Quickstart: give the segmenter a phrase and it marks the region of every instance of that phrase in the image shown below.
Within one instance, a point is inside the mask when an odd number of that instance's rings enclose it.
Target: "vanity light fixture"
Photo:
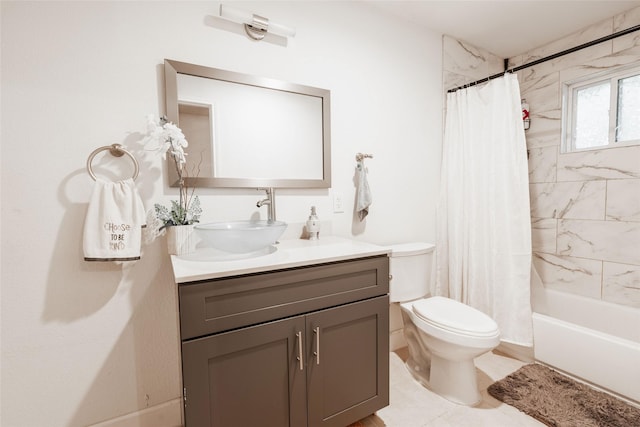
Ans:
[[[262,40],[268,32],[285,37],[293,37],[296,33],[296,29],[274,22],[270,22],[268,18],[243,10],[220,4],[220,16],[225,19],[242,24],[244,24],[245,31],[249,37],[255,40]]]

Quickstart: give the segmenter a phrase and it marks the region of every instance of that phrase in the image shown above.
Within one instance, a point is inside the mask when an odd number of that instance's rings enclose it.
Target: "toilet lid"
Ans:
[[[425,321],[437,327],[460,334],[472,336],[494,336],[498,331],[497,325],[493,319],[476,309],[449,298],[439,297],[432,297],[413,302],[413,310],[415,314]]]

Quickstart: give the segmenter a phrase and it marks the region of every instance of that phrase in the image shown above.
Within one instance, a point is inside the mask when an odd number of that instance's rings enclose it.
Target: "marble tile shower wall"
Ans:
[[[640,307],[640,145],[570,153],[561,153],[561,124],[562,82],[618,66],[640,62],[640,31],[522,70],[518,74],[522,96],[527,99],[531,112],[531,128],[526,132],[527,144],[530,153],[529,168],[532,227],[533,263],[546,287],[634,307]],[[486,76],[485,69],[495,74],[496,63],[502,68],[502,59],[445,36],[443,41],[444,51],[444,88],[451,88]],[[509,67],[517,66],[633,26],[640,24],[640,7],[509,60]]]

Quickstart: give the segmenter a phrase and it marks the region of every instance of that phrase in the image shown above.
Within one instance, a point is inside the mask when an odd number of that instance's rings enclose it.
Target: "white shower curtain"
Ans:
[[[530,296],[531,232],[526,144],[522,122],[520,92],[516,74],[508,74],[481,87],[475,86],[448,94],[437,223],[437,274],[433,294],[446,296],[476,308],[492,317],[500,328],[502,341],[531,346],[533,341]]]

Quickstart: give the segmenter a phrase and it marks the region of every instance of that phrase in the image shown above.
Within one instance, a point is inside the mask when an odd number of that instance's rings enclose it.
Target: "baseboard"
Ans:
[[[167,402],[151,407],[92,425],[87,427],[182,427],[181,412],[181,399],[177,398]]]
[[[535,359],[534,356],[533,347],[528,347],[510,343],[506,342],[501,342],[499,346],[495,350],[515,359],[528,363],[532,363]]]

